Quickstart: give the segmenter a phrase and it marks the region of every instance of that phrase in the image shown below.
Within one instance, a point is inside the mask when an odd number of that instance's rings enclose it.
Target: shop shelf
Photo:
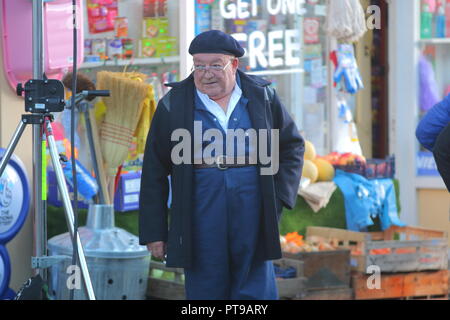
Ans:
[[[430,44],[428,45],[437,44],[450,44],[450,38],[432,38],[428,39],[423,39],[419,40],[419,43],[422,44]]]
[[[79,68],[91,68],[102,67],[109,66],[107,67],[115,66],[138,65],[158,65],[172,63],[178,63],[180,60],[178,56],[171,57],[167,57],[147,58],[123,59],[113,60],[108,60],[96,62],[84,62]]]

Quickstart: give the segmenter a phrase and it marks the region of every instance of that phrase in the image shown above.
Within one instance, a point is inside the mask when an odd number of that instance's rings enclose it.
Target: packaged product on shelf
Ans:
[[[162,56],[167,57],[176,56],[178,53],[178,41],[176,37],[159,37],[156,41],[156,48],[158,55],[158,56]]]
[[[128,37],[128,19],[125,17],[116,17],[114,21],[115,31],[115,37],[118,38],[124,38]]]
[[[156,17],[157,14],[156,9],[156,0],[144,0],[143,6],[144,16],[145,17]]]
[[[168,46],[169,48],[169,46],[167,37],[161,37],[157,39],[157,51],[159,56],[170,56]]]
[[[231,21],[230,32],[233,33],[245,33],[245,29],[246,31],[248,21],[243,19],[236,19]]]
[[[139,41],[139,56],[144,58],[149,57],[156,57],[158,56],[157,49],[157,39],[148,39],[144,38]]]
[[[87,0],[88,24],[90,33],[99,33],[113,31],[114,29],[114,19],[118,13],[118,5],[117,0]]]
[[[423,0],[422,0],[421,5],[421,13],[420,17],[421,23],[421,38],[424,39],[430,38],[432,37],[433,29],[432,22],[433,24],[433,14],[435,10],[435,1]]]
[[[158,17],[163,17],[167,15],[167,0],[144,0],[143,8],[144,10],[144,17],[155,17],[160,16]]]
[[[108,39],[107,42],[108,42],[107,51],[108,56],[110,59],[113,58],[119,59],[122,58],[123,52],[122,40],[120,39]]]
[[[100,56],[94,55],[85,55],[84,60],[86,62],[99,62],[101,61]]]
[[[84,42],[84,55],[87,56],[91,55],[92,53],[92,39],[85,39]]]
[[[107,58],[106,51],[106,47],[107,47],[106,43],[106,39],[93,39],[92,42],[92,55],[100,57],[101,60],[105,60]]]
[[[198,34],[211,29],[211,21],[212,17],[211,14],[211,4],[201,3],[201,1],[196,1],[195,6],[195,33]]]
[[[123,55],[122,54],[123,59],[129,59],[133,57],[134,55],[134,44],[133,39],[127,38],[126,39],[122,39]]]
[[[158,0],[158,11],[157,11],[159,16],[162,17],[168,16],[167,15],[167,0]]]
[[[211,29],[216,30],[224,30],[225,26],[224,24],[224,20],[222,17],[220,6],[219,2],[216,1],[211,4]]]
[[[169,22],[168,18],[145,18],[143,21],[143,38],[155,38],[161,36],[165,36],[168,34],[169,26]]]
[[[168,50],[167,52],[167,56],[174,56],[178,55],[178,38],[174,37],[167,37],[167,42],[168,42],[167,46]]]
[[[450,37],[450,0],[446,0],[445,8],[446,24],[446,37]]]
[[[446,21],[445,8],[443,2],[439,2],[439,6],[437,10],[435,19],[436,21],[436,29],[435,27],[436,33],[436,37],[439,38],[445,38],[446,36]]]

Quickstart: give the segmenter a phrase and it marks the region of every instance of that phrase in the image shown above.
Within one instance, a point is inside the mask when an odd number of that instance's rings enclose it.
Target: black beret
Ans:
[[[236,57],[241,57],[245,54],[244,50],[238,42],[231,36],[221,31],[217,30],[211,30],[202,33],[196,36],[191,43],[189,49],[189,53],[192,55],[200,53],[219,53],[223,54],[232,55]]]

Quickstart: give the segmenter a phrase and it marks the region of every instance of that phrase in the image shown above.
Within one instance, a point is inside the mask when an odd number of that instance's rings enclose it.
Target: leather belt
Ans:
[[[194,164],[194,168],[198,169],[209,168],[217,168],[221,170],[226,170],[229,168],[235,168],[252,166],[256,166],[257,162],[253,159],[249,157],[233,157],[219,156],[215,158],[206,158],[201,160],[204,161],[200,164]]]

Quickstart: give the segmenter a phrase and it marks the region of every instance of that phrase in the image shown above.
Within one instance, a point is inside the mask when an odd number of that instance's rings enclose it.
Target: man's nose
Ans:
[[[214,77],[214,73],[209,69],[208,69],[206,70],[205,71],[204,76],[205,78],[209,78],[209,79]]]

